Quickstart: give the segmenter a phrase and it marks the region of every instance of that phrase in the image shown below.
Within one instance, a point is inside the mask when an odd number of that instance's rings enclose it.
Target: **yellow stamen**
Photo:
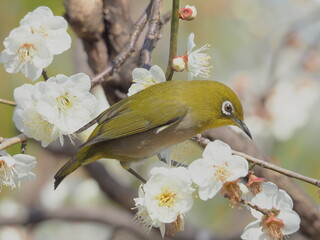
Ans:
[[[171,191],[166,188],[165,188],[161,191],[163,192],[154,198],[159,201],[159,206],[162,207],[166,206],[169,207],[173,207],[175,203],[177,194]]]

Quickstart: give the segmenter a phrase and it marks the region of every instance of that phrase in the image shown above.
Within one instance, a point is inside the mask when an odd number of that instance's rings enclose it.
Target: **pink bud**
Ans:
[[[185,8],[180,9],[179,12],[179,18],[183,20],[189,21],[194,19],[196,16],[197,15],[197,11],[195,7],[194,6],[186,5]]]

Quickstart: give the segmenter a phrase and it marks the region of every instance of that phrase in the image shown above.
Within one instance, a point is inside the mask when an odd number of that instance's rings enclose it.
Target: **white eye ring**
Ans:
[[[229,116],[234,113],[234,108],[231,102],[229,101],[224,101],[222,105],[222,110],[223,114]]]

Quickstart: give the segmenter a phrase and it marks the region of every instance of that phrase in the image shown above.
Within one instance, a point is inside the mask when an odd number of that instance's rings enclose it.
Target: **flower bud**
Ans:
[[[179,18],[183,20],[189,21],[194,19],[197,15],[197,11],[195,7],[194,6],[186,5],[185,8],[180,9],[179,12]]]
[[[174,58],[173,57],[172,64],[172,68],[175,70],[173,71],[181,72],[186,69],[186,64],[187,60],[185,56],[179,56]]]

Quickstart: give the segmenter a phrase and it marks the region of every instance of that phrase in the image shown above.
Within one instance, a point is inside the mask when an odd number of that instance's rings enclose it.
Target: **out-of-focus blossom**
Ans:
[[[185,167],[169,168],[165,163],[160,163],[151,169],[150,174],[150,179],[139,189],[139,198],[134,199],[138,208],[138,212],[136,218],[145,225],[148,230],[152,226],[161,228],[160,229],[162,236],[164,236],[166,229],[166,225],[173,223],[177,224],[181,227],[175,229],[175,231],[179,231],[183,229],[183,215],[189,211],[193,204],[193,199],[191,195],[194,190],[191,186],[192,182],[188,171]]]
[[[295,83],[285,81],[281,81],[276,85],[271,94],[268,98],[266,102],[266,108],[270,115],[270,119],[272,131],[276,138],[280,140],[287,140],[292,136],[296,129],[301,128],[305,124],[306,124],[310,116],[311,111],[314,104],[319,98],[320,94],[320,89],[318,84],[314,82],[310,81],[302,81]]]
[[[47,67],[51,63],[53,59],[53,55],[48,49],[44,42],[42,37],[38,34],[30,34],[30,29],[26,26],[22,26],[12,30],[9,35],[4,41],[5,48],[2,52],[0,56],[0,63],[4,64],[6,71],[10,73],[15,73],[20,72],[26,77],[34,81],[41,75],[43,68]]]
[[[129,89],[128,92],[128,96],[130,96],[136,93],[153,85],[166,81],[165,75],[163,71],[159,66],[155,65],[148,70],[144,68],[136,68],[132,71],[133,83]]]
[[[196,160],[189,165],[189,170],[191,174],[193,182],[199,186],[199,197],[203,200],[207,200],[213,198],[216,194],[223,186],[223,184],[227,182],[231,182],[242,177],[246,176],[248,172],[248,162],[242,157],[231,154],[231,150],[230,146],[221,141],[217,140],[218,141],[211,142],[207,145],[203,153],[203,158]]]
[[[55,54],[60,54],[70,48],[71,44],[71,38],[67,32],[68,24],[64,18],[60,16],[54,16],[50,8],[42,6],[29,13],[20,21],[21,26],[27,26],[29,29],[31,34],[40,34],[43,38],[44,43],[48,48],[51,53]]]
[[[260,212],[255,210],[251,208],[251,213],[257,220],[249,224],[245,229],[241,237],[243,239],[259,239],[268,240],[283,239],[285,235],[291,234],[295,232],[299,229],[300,222],[300,218],[296,212],[292,210],[293,206],[292,200],[288,194],[284,190],[279,190],[275,184],[268,182],[262,184],[262,191],[252,198],[251,202],[255,205],[263,209],[267,209],[268,215],[265,215]]]
[[[189,21],[194,19],[197,15],[197,8],[196,10],[195,6],[186,5],[185,7],[179,10],[179,18],[183,20]]]
[[[27,180],[31,181],[35,178],[35,174],[32,171],[36,164],[36,158],[32,156],[24,154],[19,154],[11,156],[5,151],[0,151],[0,192],[4,185],[12,188],[20,187],[22,180]]]
[[[243,74],[239,77],[235,77],[234,85],[233,89],[236,91],[247,111],[246,116],[246,122],[252,132],[257,136],[274,136],[277,140],[284,141],[292,137],[297,130],[307,124],[309,119],[311,118],[312,108],[320,98],[320,85],[315,81],[311,79],[300,79],[289,81],[278,81],[268,92],[260,79],[255,79],[248,74]]]

